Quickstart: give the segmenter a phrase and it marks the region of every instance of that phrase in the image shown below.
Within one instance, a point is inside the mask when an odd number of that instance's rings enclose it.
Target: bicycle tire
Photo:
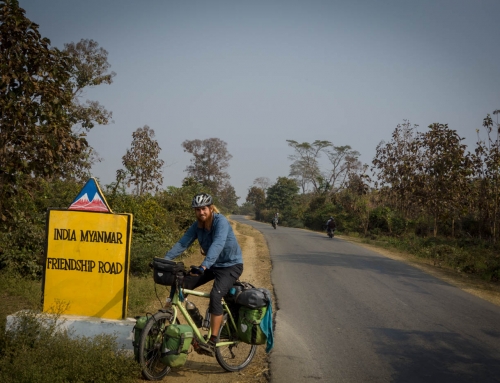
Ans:
[[[151,317],[146,324],[142,332],[139,344],[139,360],[144,378],[151,380],[159,380],[166,376],[170,371],[170,367],[161,361],[161,351],[163,340],[163,334],[167,326],[171,324],[173,316],[171,312],[158,312]]]
[[[241,370],[248,366],[254,357],[257,349],[256,345],[247,344],[242,342],[239,342],[232,345],[217,347],[215,354],[218,364],[225,370],[231,372],[236,372]],[[238,339],[234,329],[231,329],[230,325],[222,325],[218,333],[219,342],[226,341],[237,341]]]

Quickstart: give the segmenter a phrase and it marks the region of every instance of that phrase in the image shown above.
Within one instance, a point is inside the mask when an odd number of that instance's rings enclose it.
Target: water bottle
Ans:
[[[208,330],[210,327],[210,316],[209,309],[207,308],[204,320],[203,321],[202,327]]]
[[[194,322],[197,327],[201,327],[202,325],[203,318],[198,309],[192,302],[186,300],[186,308],[187,310]]]

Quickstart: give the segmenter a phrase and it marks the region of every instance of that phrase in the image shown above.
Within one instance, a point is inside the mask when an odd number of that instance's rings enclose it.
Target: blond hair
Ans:
[[[220,212],[217,207],[213,204],[211,206],[210,204],[211,211],[214,213],[220,213]]]

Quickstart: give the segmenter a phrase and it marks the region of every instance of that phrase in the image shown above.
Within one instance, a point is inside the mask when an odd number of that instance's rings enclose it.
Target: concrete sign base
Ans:
[[[121,349],[133,351],[133,328],[136,322],[135,318],[129,318],[122,320],[105,319],[93,317],[65,315],[60,315],[57,320],[57,327],[62,330],[67,330],[72,338],[83,337],[92,337],[105,334],[115,336],[118,348]],[[11,329],[15,328],[16,318],[21,315],[25,315],[26,311],[12,314],[7,317],[6,329]],[[41,314],[40,317],[46,322],[48,314]]]

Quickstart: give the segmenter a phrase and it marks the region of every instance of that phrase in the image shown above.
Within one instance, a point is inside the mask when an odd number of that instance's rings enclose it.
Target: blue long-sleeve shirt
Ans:
[[[183,252],[197,239],[201,247],[206,255],[202,265],[208,269],[212,266],[219,267],[227,267],[239,264],[243,264],[242,253],[231,226],[227,220],[222,214],[214,213],[212,225],[210,230],[198,227],[198,222],[194,222],[180,240],[165,254],[165,259],[171,260],[177,257]]]

